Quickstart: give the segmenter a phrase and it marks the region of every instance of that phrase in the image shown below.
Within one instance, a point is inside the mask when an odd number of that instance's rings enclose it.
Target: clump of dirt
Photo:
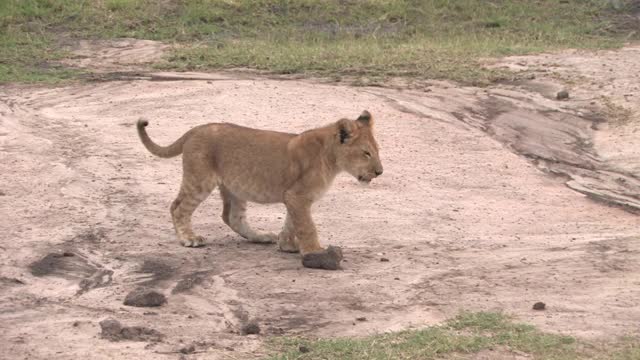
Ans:
[[[324,250],[320,252],[311,253],[307,254],[303,257],[303,266],[308,268],[312,268],[330,270],[336,270],[340,268],[340,263],[343,258],[342,251],[340,247],[330,246]]]
[[[204,281],[207,274],[208,274],[207,270],[202,272],[198,272],[190,274],[186,276],[176,284],[171,293],[174,294],[185,292],[200,284]]]
[[[126,296],[124,301],[124,305],[139,307],[157,307],[162,305],[167,302],[166,298],[163,294],[158,292],[154,290],[143,288],[139,288],[132,291]]]
[[[536,302],[533,306],[532,308],[535,310],[545,310],[546,308],[546,304],[543,302]]]
[[[559,100],[565,100],[569,98],[569,94],[568,91],[564,90],[560,90],[556,95],[556,99]]]
[[[250,321],[242,326],[241,331],[242,334],[245,335],[259,334],[261,331],[259,324],[255,321]]]
[[[195,353],[196,350],[195,345],[191,344],[183,347],[179,349],[179,352],[183,354],[191,354]]]
[[[124,340],[137,341],[147,341],[158,342],[163,340],[165,336],[156,330],[140,326],[124,326],[118,321],[109,317],[108,319],[103,320],[99,323],[101,327],[101,337],[113,341],[120,341]]]

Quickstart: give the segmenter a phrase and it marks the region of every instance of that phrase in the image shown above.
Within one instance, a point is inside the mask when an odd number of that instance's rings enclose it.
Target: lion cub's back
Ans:
[[[264,130],[253,129],[232,124],[213,124],[210,128],[212,137],[210,146],[212,151],[214,165],[222,184],[233,193],[249,201],[262,202],[279,202],[287,177],[289,164],[287,152],[287,145],[289,141],[295,134]]]

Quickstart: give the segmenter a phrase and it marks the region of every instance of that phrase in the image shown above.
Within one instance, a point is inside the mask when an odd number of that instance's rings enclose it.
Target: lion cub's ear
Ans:
[[[337,122],[338,134],[339,140],[341,144],[344,144],[354,137],[357,128],[353,121],[348,119],[342,119]]]
[[[373,126],[373,119],[371,114],[366,110],[365,109],[357,119],[358,122],[366,126]]]

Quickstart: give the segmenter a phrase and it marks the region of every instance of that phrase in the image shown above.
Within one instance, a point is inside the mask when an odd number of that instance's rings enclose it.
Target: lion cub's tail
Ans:
[[[137,131],[141,141],[148,151],[155,155],[163,158],[167,158],[174,157],[181,154],[183,150],[183,145],[187,138],[187,134],[185,134],[169,146],[163,147],[157,144],[151,140],[147,133],[145,128],[149,125],[149,121],[143,118],[140,118],[137,123]]]

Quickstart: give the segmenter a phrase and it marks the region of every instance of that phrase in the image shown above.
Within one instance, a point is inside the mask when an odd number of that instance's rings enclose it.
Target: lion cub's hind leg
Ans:
[[[182,245],[189,247],[200,247],[205,245],[203,237],[195,234],[192,229],[191,220],[192,215],[196,209],[210,194],[216,186],[217,178],[213,170],[203,163],[196,161],[185,159],[183,163],[183,178],[180,191],[177,197],[172,204],[170,210],[175,230],[178,238]]]
[[[287,214],[284,226],[278,237],[279,250],[283,252],[294,253],[299,252],[299,245],[295,236],[295,231],[291,217],[289,214]]]
[[[269,244],[273,243],[278,239],[277,235],[270,233],[263,233],[254,231],[247,222],[246,217],[246,208],[247,202],[237,197],[221,186],[220,190],[223,201],[223,210],[222,219],[230,228],[243,237],[253,243]]]

